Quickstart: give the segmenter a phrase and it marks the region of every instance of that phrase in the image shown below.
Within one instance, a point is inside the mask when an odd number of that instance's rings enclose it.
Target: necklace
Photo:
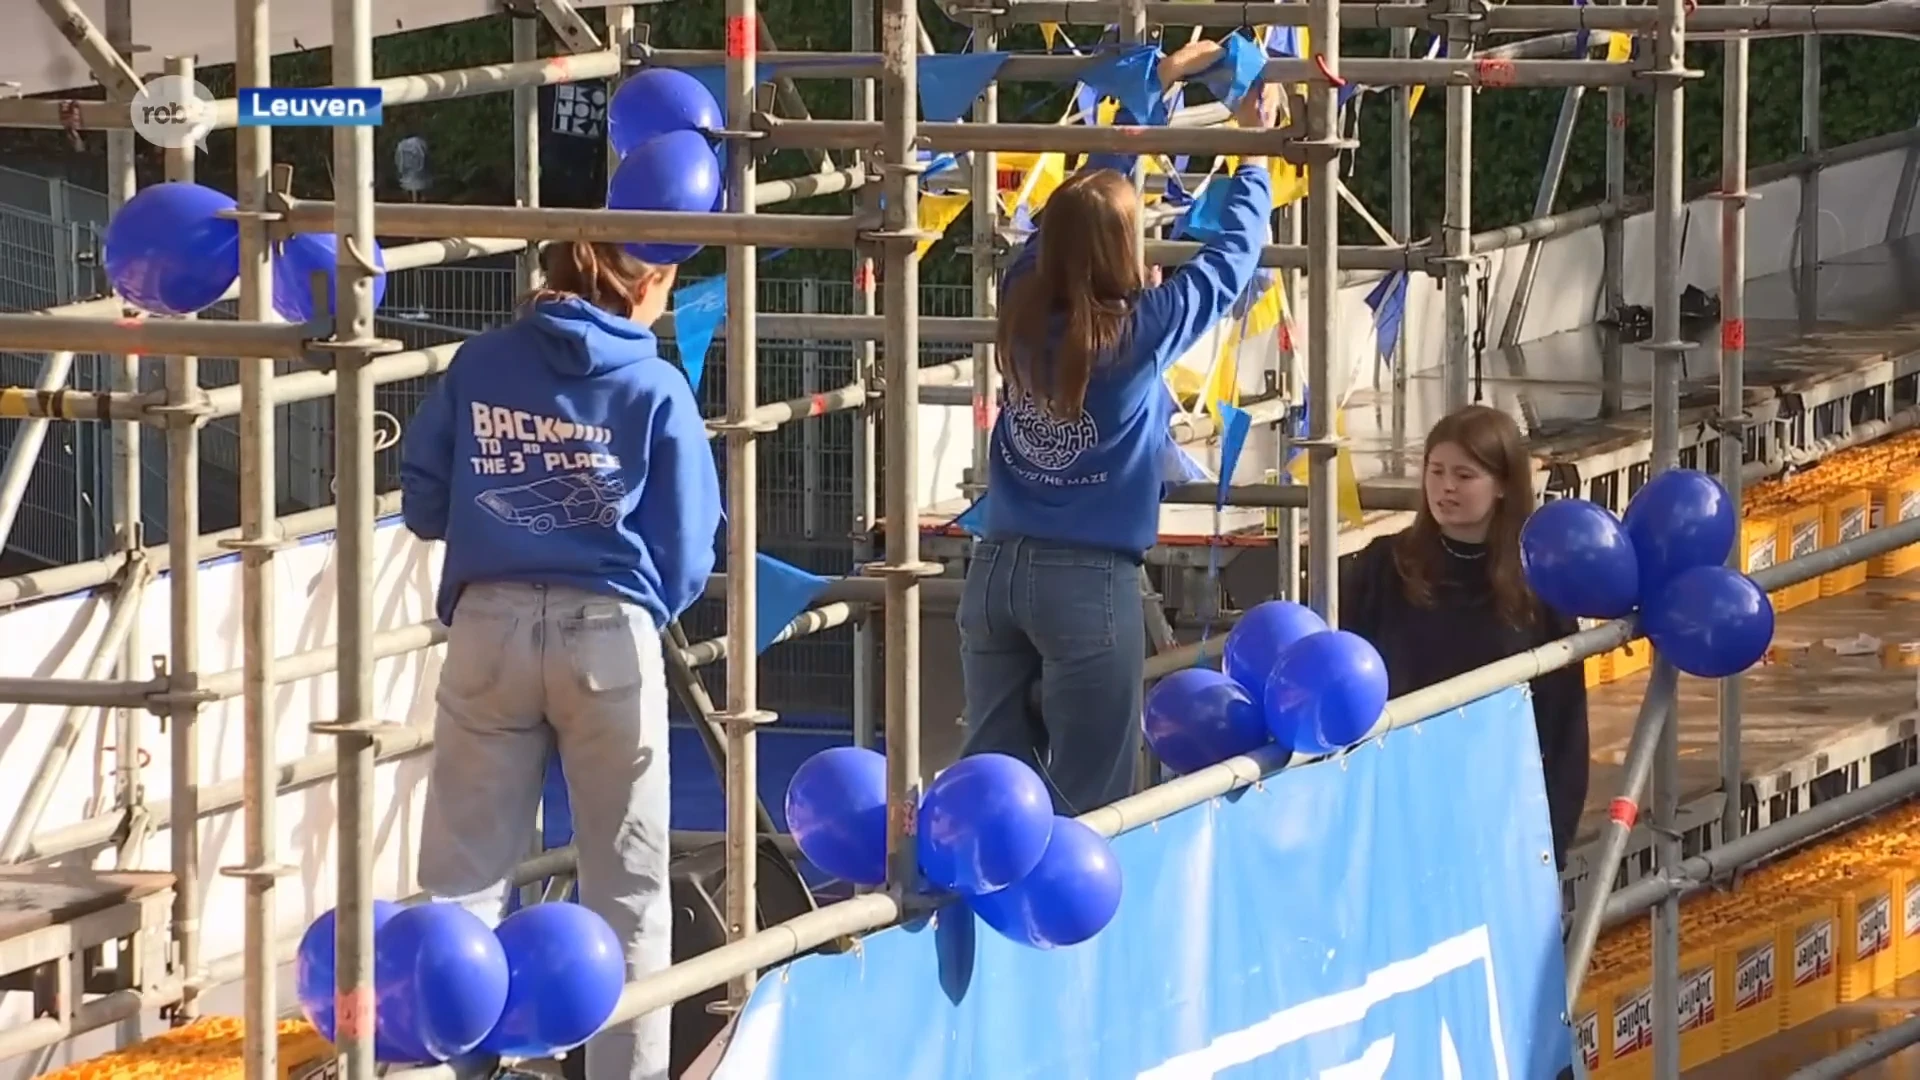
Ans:
[[[1464,551],[1442,533],[1439,538],[1442,546],[1453,557],[1465,560],[1474,560],[1483,558],[1487,552],[1483,549],[1475,551]]]

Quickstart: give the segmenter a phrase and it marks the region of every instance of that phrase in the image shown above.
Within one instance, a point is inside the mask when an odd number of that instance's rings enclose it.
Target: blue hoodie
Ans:
[[[1271,208],[1270,178],[1264,166],[1243,164],[1231,178],[1218,236],[1156,287],[1142,291],[1135,299],[1129,332],[1117,354],[1100,358],[1089,381],[1082,417],[1070,423],[1054,420],[1039,403],[1004,394],[991,438],[989,488],[992,497],[985,500],[983,531],[989,537],[1020,536],[1078,547],[1116,551],[1138,559],[1157,541],[1171,407],[1163,373],[1230,310],[1254,278]],[[1028,243],[1006,275],[1009,282],[1032,269],[1044,230]]]
[[[450,626],[461,591],[470,583],[496,581],[571,586],[624,599],[646,609],[662,627],[701,597],[713,568],[722,507],[716,469],[699,409],[684,374],[660,357],[650,329],[576,299],[542,302],[525,319],[466,341],[405,432],[402,450],[402,512],[407,528],[422,539],[448,541],[437,601],[439,619]]]

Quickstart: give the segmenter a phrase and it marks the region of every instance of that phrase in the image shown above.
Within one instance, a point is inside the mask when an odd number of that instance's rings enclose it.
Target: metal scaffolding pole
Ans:
[[[1724,44],[1722,110],[1721,220],[1721,333],[1719,421],[1721,433],[1718,477],[1738,508],[1743,502],[1746,421],[1744,377],[1745,337],[1745,283],[1747,268],[1747,157],[1750,43],[1744,34]],[[1744,828],[1744,784],[1741,743],[1741,716],[1743,709],[1743,678],[1736,675],[1720,680],[1718,700],[1719,769],[1724,797],[1719,842],[1724,844],[1739,838]],[[1743,544],[1735,544],[1728,561],[1735,570],[1745,572]]]
[[[1687,0],[1658,0],[1660,19],[1654,35],[1655,122],[1653,284],[1653,340],[1647,347],[1655,354],[1651,411],[1652,433],[1652,473],[1678,467],[1681,363],[1689,346],[1680,340],[1679,301],[1679,264],[1684,208],[1684,37]],[[1653,1059],[1655,1080],[1679,1080],[1679,903],[1676,895],[1661,903],[1653,917]],[[1674,825],[1680,798],[1678,771],[1678,724],[1662,724],[1654,761],[1652,827],[1657,870],[1664,874],[1677,873],[1682,857],[1680,836]],[[1663,682],[1647,691],[1670,701],[1675,689]],[[1664,668],[1666,662],[1656,655],[1656,664]]]
[[[1342,82],[1340,0],[1310,0],[1308,21],[1311,46],[1326,77],[1309,84],[1306,105],[1306,147],[1309,157],[1305,242],[1310,255],[1308,270],[1308,377],[1307,588],[1310,606],[1331,625],[1338,625],[1338,532],[1336,398],[1333,382],[1341,341],[1338,307],[1338,169],[1340,148],[1338,89]]]
[[[727,560],[726,628],[730,654],[726,680],[725,832],[727,940],[734,943],[755,934],[757,928],[757,859],[758,725],[773,718],[758,707],[756,553],[759,541],[757,433],[764,426],[753,422],[758,396],[757,307],[757,249],[749,246],[729,246],[726,253],[726,341],[727,421],[722,431],[726,438]],[[750,128],[757,98],[759,37],[757,0],[726,0],[725,109],[729,128],[740,132]],[[754,218],[755,162],[745,143],[736,142],[726,159],[729,206],[747,224]],[[728,983],[727,1004],[737,1014],[749,998],[755,979],[752,971],[740,973]]]
[[[243,353],[239,363],[241,394],[241,537],[232,544],[241,558],[242,638],[245,673],[244,718],[244,864],[223,869],[224,874],[242,879],[245,889],[245,1073],[248,1080],[271,1080],[278,1075],[276,940],[277,831],[274,750],[277,741],[274,681],[276,641],[273,552],[279,540],[269,532],[275,516],[275,428],[272,361],[250,359]],[[236,130],[238,228],[240,247],[239,318],[248,324],[273,321],[271,252],[265,221],[273,165],[271,127],[251,126]],[[247,87],[270,86],[272,50],[268,0],[235,0],[236,84]]]
[[[131,560],[144,546],[142,423],[134,419],[112,425],[112,484],[113,552]],[[140,744],[145,716],[141,710],[122,709],[114,715],[115,803],[131,811],[140,789]],[[107,132],[108,216],[116,214],[137,191],[136,136],[131,130]],[[108,0],[104,14],[105,41],[111,48],[117,74],[131,74],[127,62],[133,54],[132,0]],[[128,629],[118,658],[118,676],[123,679],[139,678],[147,662],[139,620],[136,616]],[[129,353],[112,357],[114,390],[131,395],[141,393],[142,357]],[[143,578],[116,594],[113,603],[139,609],[142,603]],[[119,84],[113,100],[129,108],[138,83],[107,79],[107,85]],[[127,866],[128,848],[117,853],[116,865]],[[128,844],[136,848],[143,838],[129,835]]]
[[[316,725],[314,730],[337,737],[338,764],[336,998],[337,1038],[344,1080],[374,1080],[373,877],[375,733],[374,642],[372,596],[375,511],[372,354],[386,345],[375,338],[373,290],[374,191],[373,128],[357,126],[333,129],[333,163],[337,201],[331,227],[336,236],[335,333],[325,346],[333,357],[338,380],[335,405],[336,483],[338,507],[338,721]],[[333,0],[333,81],[343,87],[363,87],[372,84],[370,0]]]
[[[1443,356],[1444,403],[1449,412],[1469,403],[1473,332],[1472,215],[1473,86],[1449,84],[1445,92],[1445,133],[1444,218],[1441,234],[1444,257],[1444,295],[1445,345]],[[1451,0],[1445,15],[1447,57],[1464,60],[1473,52],[1474,18],[1479,12],[1471,0]]]
[[[918,870],[915,821],[920,793],[919,730],[920,591],[918,479],[918,381],[919,333],[918,170],[916,157],[918,9],[914,0],[882,0],[880,42],[885,69],[882,91],[884,137],[879,147],[885,202],[879,244],[882,256],[882,308],[886,323],[882,351],[888,392],[884,400],[885,470],[884,485],[885,561],[878,569],[888,584],[884,615],[884,716],[888,787],[888,886],[898,898],[917,888]]]
[[[855,519],[852,523],[856,564],[870,564],[877,554],[873,544],[877,522],[876,481],[877,401],[866,393],[864,388],[880,385],[874,337],[862,337],[854,347],[855,379],[863,388],[853,427],[852,484]],[[852,724],[854,745],[872,747],[880,705],[875,670],[880,658],[877,612],[867,611],[854,624],[852,669]],[[856,316],[875,319],[878,311],[876,266],[871,246],[861,246],[853,253],[853,285]],[[851,46],[855,52],[869,52],[876,48],[875,0],[851,0]],[[857,212],[877,219],[881,209],[877,183],[878,157],[864,152],[854,162],[867,179],[857,195]],[[853,120],[870,121],[876,116],[877,88],[873,80],[857,79],[852,82]]]
[[[199,360],[192,355],[177,355],[166,358],[167,446],[167,555],[169,608],[168,707],[165,714],[170,725],[170,804],[180,821],[169,830],[175,893],[173,933],[182,993],[175,1020],[183,1022],[198,1016],[200,961],[199,913],[200,719],[199,685],[200,581],[200,417],[192,408],[199,395]],[[194,180],[195,150],[190,146],[166,151],[166,179],[177,183]],[[193,57],[173,57],[166,60],[165,74],[192,81],[196,71]]]
[[[990,149],[971,154],[970,198],[971,224],[972,316],[991,320],[996,316],[998,270],[995,257],[998,233],[997,157]],[[994,342],[980,342],[973,347],[973,441],[969,497],[978,498],[985,492],[990,458],[990,427],[994,413],[997,390]],[[989,82],[974,105],[973,120],[978,125],[998,124],[998,82]],[[983,12],[974,17],[973,50],[990,53],[999,46],[992,16]]]
[[[1411,163],[1412,87],[1394,88],[1390,132],[1390,184],[1392,237],[1402,243],[1410,243],[1412,238]],[[1409,361],[1406,351],[1405,321],[1403,317],[1392,348],[1392,394],[1390,430],[1390,452],[1386,474],[1395,477],[1405,476],[1409,464],[1407,460]],[[1409,28],[1392,30],[1391,48],[1393,57],[1404,58],[1410,55],[1413,30]]]

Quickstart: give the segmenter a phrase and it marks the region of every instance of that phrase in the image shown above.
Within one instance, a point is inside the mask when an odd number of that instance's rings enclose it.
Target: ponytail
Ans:
[[[633,300],[641,282],[655,271],[653,267],[628,253],[622,245],[602,242],[556,241],[543,246],[538,257],[544,283],[530,292],[522,301],[523,310],[545,301],[573,298],[581,299],[609,313],[625,317],[632,314]]]

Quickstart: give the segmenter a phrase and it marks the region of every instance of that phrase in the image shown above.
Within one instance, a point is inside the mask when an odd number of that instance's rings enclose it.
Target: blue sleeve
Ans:
[[[715,544],[722,513],[722,500],[713,454],[704,423],[688,385],[675,373],[655,418],[643,491],[636,512],[637,529],[659,577],[662,604],[675,620],[701,597],[716,563]]]
[[[1221,215],[1220,235],[1205,244],[1198,254],[1169,275],[1163,284],[1143,293],[1134,332],[1136,341],[1157,343],[1152,351],[1162,369],[1181,357],[1224,316],[1247,289],[1257,271],[1272,209],[1271,180],[1263,165],[1241,165],[1232,177]]]
[[[454,453],[451,371],[441,376],[406,427],[402,441],[401,487],[403,520],[406,527],[423,541],[444,540],[447,527],[450,502],[449,491]]]

